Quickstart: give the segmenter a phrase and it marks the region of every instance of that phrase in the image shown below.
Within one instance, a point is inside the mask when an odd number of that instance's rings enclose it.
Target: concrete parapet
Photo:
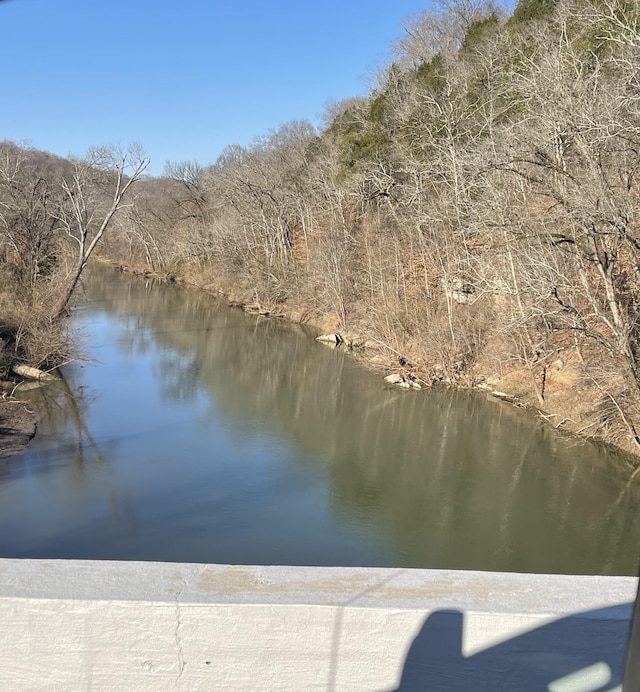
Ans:
[[[165,563],[0,559],[0,628],[4,648],[0,660],[0,689],[5,690],[370,690],[547,690],[612,690],[621,684],[623,661],[637,579],[626,577],[569,576],[401,569],[236,566]]]

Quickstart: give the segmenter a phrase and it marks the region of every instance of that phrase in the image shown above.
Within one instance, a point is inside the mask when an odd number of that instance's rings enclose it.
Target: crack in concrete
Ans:
[[[176,624],[174,633],[175,643],[177,648],[178,660],[178,675],[175,682],[175,687],[178,688],[183,674],[187,664],[184,658],[183,645],[180,631],[183,625],[181,618],[180,599],[184,586],[184,580],[176,596],[175,612]]]

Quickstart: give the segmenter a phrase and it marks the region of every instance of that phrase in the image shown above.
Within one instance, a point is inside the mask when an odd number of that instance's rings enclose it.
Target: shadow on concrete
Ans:
[[[434,611],[425,621],[408,652],[397,692],[432,691],[460,692],[492,690],[520,691],[539,690],[583,692],[621,690],[632,602],[606,608],[576,613],[520,634],[466,657],[462,654],[464,617],[462,612],[455,610]]]

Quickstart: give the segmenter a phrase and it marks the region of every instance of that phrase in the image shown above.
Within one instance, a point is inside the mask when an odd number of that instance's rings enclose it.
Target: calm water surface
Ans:
[[[25,453],[0,463],[0,554],[4,556],[177,561],[252,564],[399,566],[572,573],[635,574],[640,552],[639,481],[631,481],[623,459],[600,447],[561,436],[524,413],[472,393],[440,391],[404,392],[385,384],[343,354],[320,345],[301,330],[274,320],[246,315],[204,295],[100,270],[90,276],[72,320],[85,334],[90,364],[68,366],[64,384],[31,395],[44,412],[39,434]]]

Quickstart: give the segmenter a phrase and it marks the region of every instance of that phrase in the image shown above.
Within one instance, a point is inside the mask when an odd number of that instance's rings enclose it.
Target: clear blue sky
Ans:
[[[426,7],[429,0],[234,0],[8,0],[0,3],[2,81],[0,117],[0,138],[25,143],[61,155],[82,155],[90,145],[139,141],[152,159],[152,173],[161,174],[165,161],[196,160],[204,164],[212,163],[228,143],[244,144],[292,119],[308,119],[317,124],[327,102],[363,94],[372,71],[383,63],[391,42],[400,36],[402,20]]]

